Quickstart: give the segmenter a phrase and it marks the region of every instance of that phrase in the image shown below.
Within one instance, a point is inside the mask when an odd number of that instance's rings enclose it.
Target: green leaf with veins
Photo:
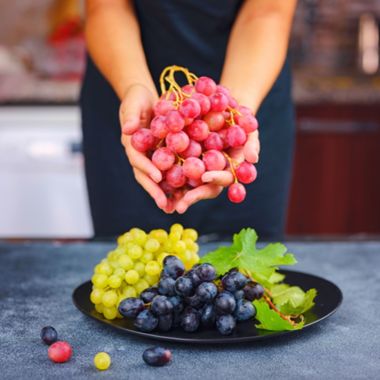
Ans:
[[[201,260],[202,264],[206,262],[212,264],[216,269],[218,275],[222,275],[232,268],[237,267],[242,271],[247,273],[263,285],[270,288],[274,284],[283,279],[282,275],[276,272],[279,265],[293,265],[297,262],[293,254],[287,253],[287,249],[282,243],[271,243],[261,249],[257,248],[256,244],[258,238],[256,233],[253,229],[247,228],[234,235],[232,245],[220,247],[204,256]]]
[[[268,305],[265,300],[261,299],[262,300],[257,300],[253,302],[254,306],[255,306],[257,311],[256,318],[260,323],[255,326],[260,329],[274,331],[293,330],[297,330],[302,328],[304,324],[303,322],[298,323],[294,325],[284,319],[277,313],[272,309]]]

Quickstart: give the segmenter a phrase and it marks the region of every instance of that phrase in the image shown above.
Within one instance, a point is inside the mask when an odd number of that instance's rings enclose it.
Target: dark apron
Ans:
[[[110,86],[94,65],[89,57],[81,94],[83,140],[87,185],[95,235],[99,237],[117,235],[135,226],[148,230],[155,228],[168,228],[174,221],[195,228],[202,234],[217,233],[223,235],[230,235],[244,227],[254,227],[262,238],[279,240],[283,234],[291,174],[294,139],[294,118],[291,97],[291,83],[289,63],[285,63],[280,75],[258,112],[261,147],[260,161],[257,166],[258,178],[254,183],[247,186],[247,196],[245,201],[238,205],[229,202],[225,190],[217,199],[202,201],[191,207],[184,215],[174,214],[168,215],[161,211],[134,178],[131,168],[120,141],[120,127],[118,117],[119,100]],[[174,64],[187,67],[198,76],[207,75],[218,81],[222,70],[226,47],[231,28],[241,3],[233,0],[136,0],[135,4],[142,35],[142,40],[150,71],[157,85],[159,76],[164,67]]]

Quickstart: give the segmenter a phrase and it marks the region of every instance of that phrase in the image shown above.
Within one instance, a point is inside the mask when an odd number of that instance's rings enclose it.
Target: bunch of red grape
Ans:
[[[163,94],[154,107],[154,116],[150,124],[150,128],[141,128],[132,133],[131,142],[135,149],[146,154],[163,175],[163,179],[160,186],[168,197],[181,197],[184,191],[203,185],[202,176],[206,171],[218,171],[229,170],[233,175],[234,181],[228,188],[228,197],[231,202],[240,203],[245,199],[246,191],[244,185],[255,181],[257,174],[255,166],[247,161],[237,162],[229,155],[235,148],[242,148],[246,142],[249,134],[258,128],[258,122],[249,108],[239,105],[226,87],[217,84],[210,78],[203,76],[198,78],[186,69],[174,66],[165,69],[161,77],[161,87]],[[181,87],[174,81],[174,74],[177,70],[183,72],[187,77],[189,84]],[[165,88],[164,79],[170,84],[169,88]]]

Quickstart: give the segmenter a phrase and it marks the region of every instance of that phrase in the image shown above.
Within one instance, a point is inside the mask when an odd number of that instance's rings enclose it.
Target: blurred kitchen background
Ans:
[[[297,145],[294,174],[287,229],[288,236],[347,236],[362,237],[380,235],[380,89],[379,44],[380,0],[299,0],[291,43],[294,71],[294,97],[297,109]],[[84,69],[84,44],[82,23],[83,5],[79,0],[0,0],[0,238],[85,238],[93,236],[85,185],[81,149],[80,116],[76,105],[82,73]]]

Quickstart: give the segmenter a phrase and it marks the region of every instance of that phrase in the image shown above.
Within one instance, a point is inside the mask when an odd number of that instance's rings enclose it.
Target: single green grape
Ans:
[[[117,238],[117,244],[121,246],[127,244],[128,242],[132,242],[134,239],[133,235],[129,232],[127,232]]]
[[[181,224],[177,223],[173,224],[170,228],[170,232],[169,236],[172,233],[182,235],[182,234],[184,230],[183,226]]]
[[[189,262],[191,260],[192,256],[192,252],[188,250],[185,251],[185,252],[178,254],[178,256],[180,259],[181,260],[185,263]]]
[[[128,270],[133,268],[134,264],[133,261],[128,255],[124,254],[119,257],[118,262],[121,268],[125,269],[123,270]]]
[[[136,283],[139,279],[139,275],[137,271],[132,269],[132,270],[127,271],[125,275],[125,280],[127,283],[132,285]]]
[[[113,290],[109,290],[105,292],[102,297],[102,302],[105,307],[110,308],[117,304],[118,298],[117,293]]]
[[[152,252],[145,251],[143,255],[141,257],[141,259],[140,257],[141,262],[146,263],[154,259],[154,256]]]
[[[96,304],[100,304],[102,301],[102,297],[104,293],[105,292],[101,289],[95,288],[94,287],[90,295],[90,299],[92,303],[96,305]]]
[[[124,296],[123,299],[127,298],[136,297],[137,293],[134,287],[130,286],[126,286],[123,291],[122,295]]]
[[[160,253],[157,257],[157,260],[160,265],[163,265],[163,261],[165,258],[166,257],[170,255],[170,254],[166,252],[164,252]]]
[[[120,287],[122,282],[122,279],[118,276],[114,274],[108,278],[108,284],[111,288],[115,288],[115,289]]]
[[[159,276],[157,275],[153,276],[146,274],[145,273],[144,280],[146,280],[149,284],[151,286],[158,284],[159,280]]]
[[[196,230],[191,228],[187,228],[183,230],[182,238],[183,240],[187,239],[187,238],[192,240],[195,241],[198,239],[198,234]]]
[[[133,269],[138,273],[140,277],[143,277],[145,273],[145,267],[144,263],[140,262],[136,262],[136,264],[135,264]]]
[[[185,250],[186,252],[187,247],[185,243],[185,242],[180,240],[174,243],[173,248],[174,252],[178,254],[184,254]]]
[[[121,267],[119,267],[115,269],[113,275],[115,275],[119,277],[123,280],[125,275],[125,270]]]
[[[144,246],[144,249],[147,251],[152,252],[156,252],[160,247],[160,242],[158,240],[151,238],[149,238],[146,242]]]
[[[131,258],[135,260],[139,259],[141,257],[143,253],[143,249],[138,245],[136,244],[134,244],[128,247],[128,253],[130,257]]]
[[[152,261],[154,260],[147,262],[146,266],[145,267],[145,272],[149,275],[154,276],[160,273],[161,272],[161,268],[160,264],[156,261]]]
[[[91,279],[93,284],[96,287],[101,289],[102,288],[106,287],[108,283],[108,276],[104,274],[94,274]]]
[[[173,243],[175,243],[180,240],[181,240],[181,233],[177,231],[172,231],[169,233],[168,240],[171,241]]]
[[[99,370],[106,370],[110,367],[111,363],[111,359],[108,353],[104,352],[100,352],[96,354],[93,360],[94,362],[95,367]]]
[[[163,229],[154,229],[156,230],[152,230],[149,234],[149,237],[153,238],[157,240],[161,243],[163,243],[167,240],[168,236],[168,233]]]
[[[99,267],[99,273],[107,275],[107,276],[112,274],[112,268],[108,262],[107,261],[105,262],[101,262],[101,263]]]
[[[135,288],[138,294],[139,294],[147,288],[149,287],[149,283],[145,280],[144,279],[140,279],[135,285]]]
[[[98,313],[103,313],[104,306],[102,305],[104,304],[99,303],[101,304],[95,304],[95,308]]]
[[[133,241],[139,245],[142,246],[145,244],[147,238],[147,234],[142,229],[136,228],[132,228],[130,231],[133,237]]]
[[[115,307],[104,307],[103,310],[103,314],[106,319],[111,320],[115,319],[117,316],[117,308]]]

